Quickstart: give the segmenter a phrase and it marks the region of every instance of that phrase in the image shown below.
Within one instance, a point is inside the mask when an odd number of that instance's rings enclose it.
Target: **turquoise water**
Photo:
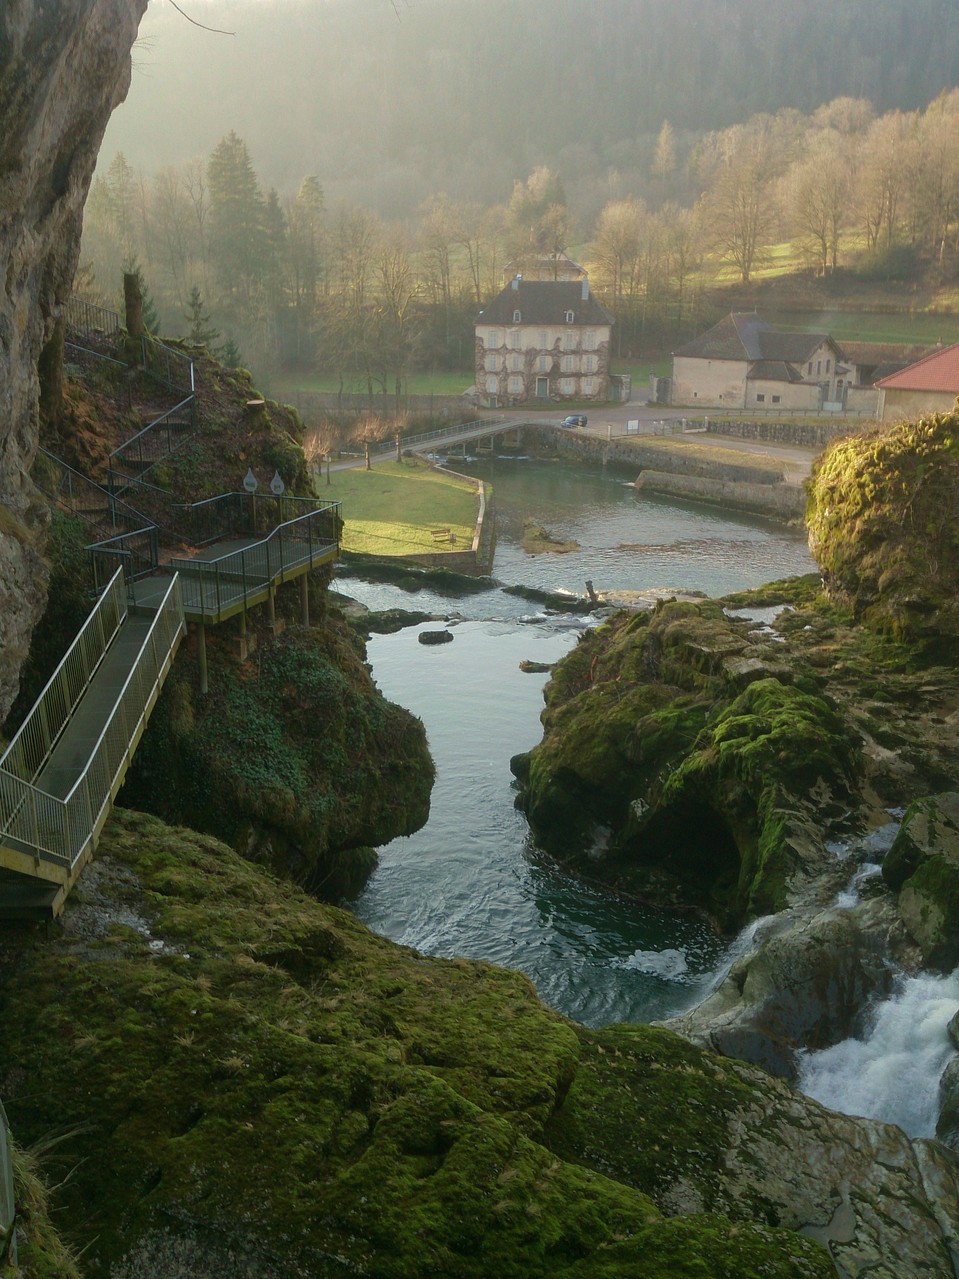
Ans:
[[[423,718],[437,769],[430,819],[422,831],[381,848],[379,867],[351,906],[361,920],[385,936],[430,954],[481,958],[526,972],[546,1002],[586,1025],[653,1020],[676,1012],[701,999],[732,959],[731,947],[695,915],[663,913],[610,897],[564,875],[532,846],[524,816],[515,809],[509,758],[539,741],[544,676],[520,672],[520,661],[555,662],[576,642],[584,621],[543,613],[497,589],[456,601],[341,577],[337,588],[374,607],[414,607],[454,616],[454,642],[436,647],[418,644],[416,628],[370,639],[368,651],[375,680],[385,695]],[[812,569],[802,535],[775,525],[639,496],[615,477],[564,463],[492,462],[499,536],[493,572],[501,582],[581,592],[588,577],[598,590],[674,587],[717,594]],[[558,536],[574,538],[583,548],[570,555],[526,556],[519,543],[524,518],[533,518]]]

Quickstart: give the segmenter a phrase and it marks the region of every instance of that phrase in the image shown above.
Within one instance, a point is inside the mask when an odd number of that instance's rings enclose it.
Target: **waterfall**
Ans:
[[[894,995],[872,1007],[867,1032],[859,1039],[853,1037],[821,1051],[803,1053],[798,1084],[802,1091],[836,1111],[897,1124],[911,1137],[934,1137],[939,1108],[939,1079],[954,1050],[947,1033],[947,1026],[959,1006],[959,968],[947,977],[923,974],[898,980]]]

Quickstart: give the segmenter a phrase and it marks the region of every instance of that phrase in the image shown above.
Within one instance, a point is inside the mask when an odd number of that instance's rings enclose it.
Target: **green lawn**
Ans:
[[[282,400],[285,395],[297,391],[313,391],[329,393],[337,393],[341,388],[337,373],[274,372],[266,380],[266,388],[271,398]],[[473,384],[475,378],[471,369],[451,372],[443,371],[415,373],[409,376],[404,383],[404,392],[411,395],[460,395]],[[342,390],[348,394],[365,394],[367,390],[365,380],[352,381],[344,379]],[[381,388],[376,387],[377,398],[381,393]],[[391,398],[392,391],[386,398]]]
[[[340,501],[344,526],[342,544],[344,550],[380,556],[397,556],[469,549],[472,542],[478,511],[478,499],[475,489],[467,482],[434,470],[421,460],[377,462],[368,472],[362,464],[349,470],[331,472],[329,486],[318,466],[315,472],[317,491],[324,500]],[[433,536],[434,529],[452,531],[456,542]]]

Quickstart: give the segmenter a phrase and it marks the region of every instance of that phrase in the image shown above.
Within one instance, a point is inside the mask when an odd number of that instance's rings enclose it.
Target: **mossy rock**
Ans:
[[[852,801],[858,785],[860,750],[856,730],[817,690],[815,682],[780,658],[776,662],[748,636],[748,626],[725,615],[719,603],[668,601],[648,615],[621,614],[591,632],[556,667],[546,690],[543,742],[511,765],[521,782],[519,798],[540,846],[578,869],[666,905],[693,905],[707,909],[725,926],[734,927],[748,915],[783,907],[791,880],[806,860],[810,808],[838,818]],[[745,688],[741,672],[744,662],[751,668]]]
[[[195,654],[183,647],[164,688],[125,784],[122,801],[222,838],[253,859],[332,899],[359,886],[376,862],[371,849],[419,828],[427,818],[434,771],[422,723],[407,711],[386,701],[375,687],[363,662],[363,646],[349,626],[331,615],[315,628],[289,627],[278,639],[262,635],[251,659],[242,662],[218,635],[210,636],[209,695],[199,696]]]
[[[925,962],[948,972],[959,962],[959,792],[952,791],[918,800],[907,810],[895,840],[883,862],[882,875],[888,885],[899,892],[900,914],[910,934],[921,948]]]
[[[828,593],[840,601],[849,603],[866,622],[898,636],[942,643],[959,638],[959,527],[955,515],[959,500],[959,416],[956,411],[833,441],[816,464],[810,483],[807,514],[810,548],[820,566]]]
[[[758,1072],[748,1082],[667,1031],[596,1037],[543,1008],[526,978],[484,964],[428,959],[369,934],[349,913],[322,906],[236,856],[218,841],[118,808],[54,935],[2,934],[0,1073],[12,1121],[28,1140],[55,1127],[67,1133],[59,1149],[74,1173],[59,1190],[64,1219],[73,1221],[89,1278],[163,1275],[159,1257],[178,1258],[200,1279],[242,1255],[241,1274],[334,1276],[361,1273],[381,1279],[579,1276],[591,1257],[612,1274],[729,1275],[748,1257],[777,1279],[824,1279],[833,1272],[825,1253],[788,1230],[768,1227],[769,1206],[743,1214],[689,1217],[680,1227],[664,1221],[652,1191],[667,1194],[676,1176],[702,1183],[701,1199],[714,1199],[730,1105],[754,1105],[765,1084]],[[627,1178],[616,1175],[625,1093],[609,1094],[606,1051],[613,1048],[630,1081],[644,1079],[644,1113],[667,1127],[630,1136]],[[591,1121],[592,1158],[577,1154]]]

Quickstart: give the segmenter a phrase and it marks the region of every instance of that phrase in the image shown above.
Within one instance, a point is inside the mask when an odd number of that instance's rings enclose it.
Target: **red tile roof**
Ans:
[[[913,364],[877,382],[878,387],[885,389],[945,392],[959,395],[959,343],[949,347],[935,351]]]

